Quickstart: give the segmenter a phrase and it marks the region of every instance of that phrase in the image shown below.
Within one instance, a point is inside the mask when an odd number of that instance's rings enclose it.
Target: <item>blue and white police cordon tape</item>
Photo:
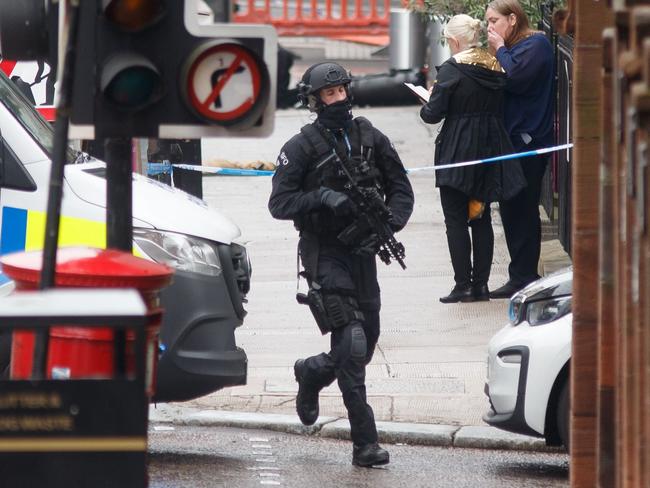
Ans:
[[[157,163],[149,162],[147,164],[147,176],[154,176],[162,174],[167,174],[171,173],[172,169],[172,165],[169,161],[165,161],[161,163]]]
[[[509,154],[477,160],[441,165],[437,165],[415,168],[411,168],[407,170],[409,173],[428,170],[438,170],[461,167],[482,164],[486,164],[515,159],[519,159],[558,151],[574,147],[572,143],[565,144],[523,152]]]
[[[206,173],[217,174],[228,176],[267,176],[275,174],[273,170],[261,170],[237,168],[229,168],[183,164],[174,164],[173,167],[175,168],[198,171]]]
[[[438,171],[438,170],[468,166],[483,164],[487,164],[515,159],[519,159],[558,151],[573,148],[573,143],[559,145],[528,151],[503,155],[479,160],[470,161],[441,165],[434,165],[407,169],[408,173],[432,170]],[[251,169],[229,168],[183,164],[174,164],[173,167],[176,168],[230,176],[269,176],[274,174],[274,170],[261,170]]]

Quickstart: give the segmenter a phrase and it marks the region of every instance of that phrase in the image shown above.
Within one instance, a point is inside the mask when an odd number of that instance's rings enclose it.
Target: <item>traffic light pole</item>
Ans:
[[[44,290],[55,286],[56,262],[64,176],[68,139],[68,134],[70,117],[74,67],[76,58],[76,42],[79,24],[78,19],[78,6],[70,4],[68,21],[69,23],[68,38],[64,60],[59,102],[57,106],[52,159],[46,218],[45,238],[43,246],[43,258],[39,289]],[[35,333],[32,369],[32,379],[42,379],[45,369],[47,352],[49,344],[49,330],[45,329]]]
[[[131,252],[133,236],[132,227],[132,169],[131,165],[132,143],[130,138],[107,138],[104,143],[105,159],[107,166],[106,174],[107,188],[107,247]]]
[[[104,142],[106,168],[107,202],[107,213],[106,217],[107,231],[107,248],[117,249],[128,252],[132,252],[133,241],[132,218],[132,169],[131,165],[132,143],[131,138],[107,138]],[[122,377],[124,373],[126,336],[124,329],[117,329],[114,333],[115,349],[117,356],[114,361],[116,377]]]

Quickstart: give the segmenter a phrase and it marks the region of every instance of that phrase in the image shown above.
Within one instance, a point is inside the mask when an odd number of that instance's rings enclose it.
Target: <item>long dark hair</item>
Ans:
[[[534,32],[531,28],[529,20],[527,15],[518,1],[519,0],[493,0],[486,6],[502,15],[508,17],[512,14],[516,16],[517,21],[512,31],[508,37],[504,42],[507,48],[511,47],[522,39]]]

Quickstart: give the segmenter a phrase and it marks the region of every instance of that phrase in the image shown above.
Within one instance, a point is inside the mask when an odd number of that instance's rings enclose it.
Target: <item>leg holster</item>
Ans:
[[[364,318],[363,314],[359,309],[358,301],[354,297],[328,292],[324,292],[316,282],[312,282],[309,290],[307,294],[300,293],[296,295],[297,301],[302,304],[308,304],[313,315],[322,334],[324,335],[333,330],[347,325],[354,320],[363,322]]]

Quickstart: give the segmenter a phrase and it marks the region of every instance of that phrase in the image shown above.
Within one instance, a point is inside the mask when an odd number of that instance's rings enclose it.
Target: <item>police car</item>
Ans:
[[[490,409],[483,417],[484,421],[493,426],[512,432],[546,438],[546,444],[569,447],[569,413],[571,341],[572,337],[572,267],[537,280],[518,292],[509,301],[509,323],[491,338],[488,348],[488,369],[485,390],[490,402]]]
[[[155,401],[177,401],[190,399],[230,386],[246,384],[247,358],[245,352],[236,346],[234,330],[243,323],[245,298],[249,289],[251,268],[239,228],[222,214],[186,193],[142,176],[133,174],[133,229],[135,254],[175,268],[173,283],[161,292],[161,303],[165,311],[160,336],[161,343]],[[42,249],[54,134],[51,126],[37,113],[32,104],[4,74],[0,73],[0,254],[29,250]],[[104,247],[106,232],[106,196],[105,163],[69,148],[66,165],[59,245],[84,245]],[[0,339],[0,368],[5,369],[9,361],[10,337],[5,333]],[[0,296],[11,291],[12,283],[0,273]]]

